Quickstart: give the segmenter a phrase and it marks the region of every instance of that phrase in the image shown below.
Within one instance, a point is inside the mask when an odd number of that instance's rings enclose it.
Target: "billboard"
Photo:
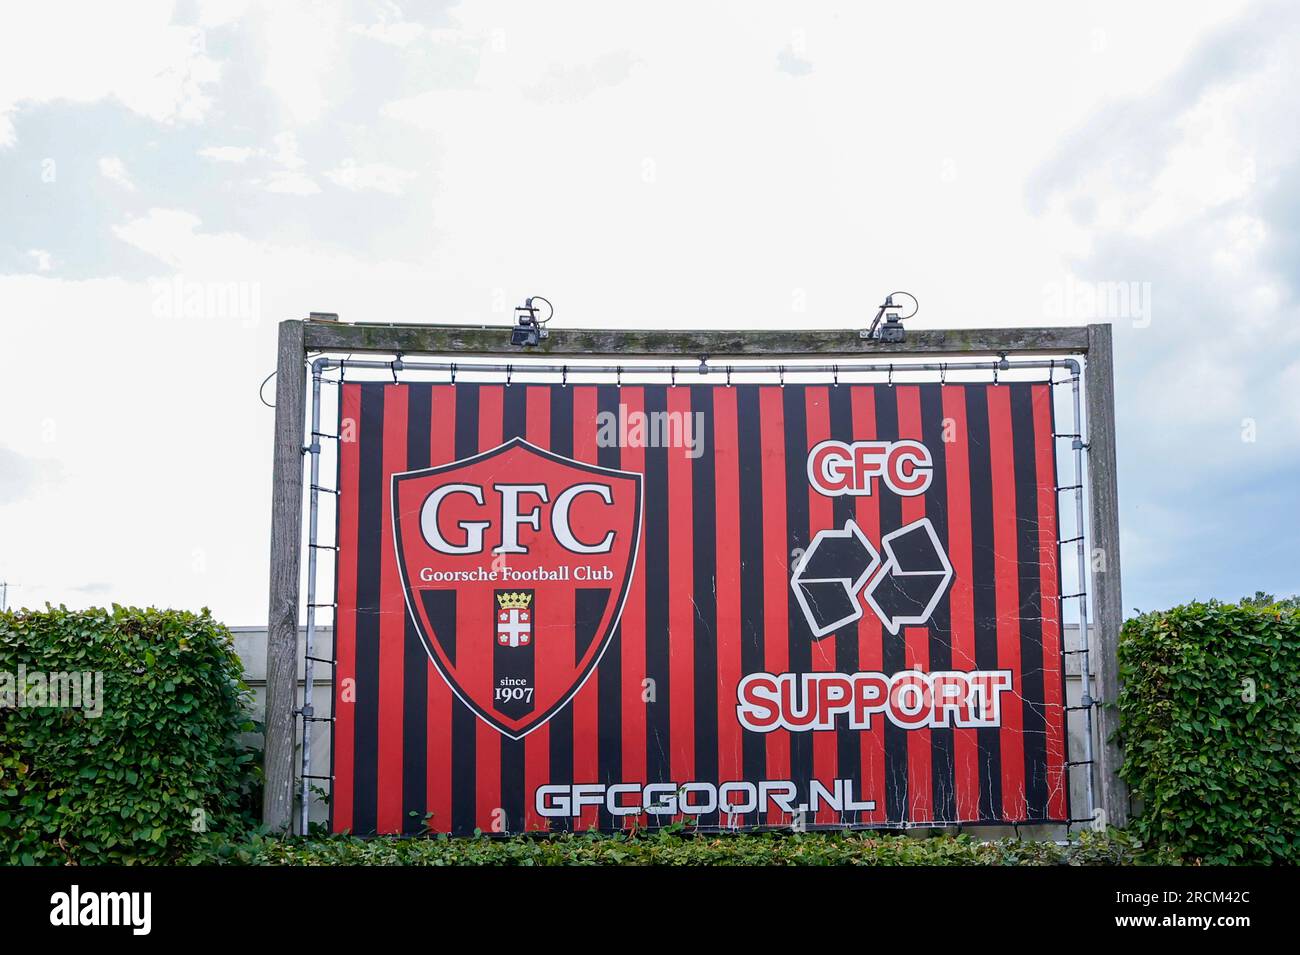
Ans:
[[[1053,411],[1049,384],[616,385],[344,382],[340,392],[332,828],[360,833],[518,831],[652,827],[678,821],[709,828],[1065,821],[1068,817]]]

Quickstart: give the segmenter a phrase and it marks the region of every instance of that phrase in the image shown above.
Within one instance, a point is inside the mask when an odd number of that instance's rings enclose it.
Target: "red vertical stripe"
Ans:
[[[359,482],[359,465],[360,387],[356,384],[343,384],[340,389],[339,494],[337,531],[339,548],[336,573],[337,607],[335,634],[337,663],[335,669],[333,745],[333,763],[334,783],[332,789],[333,827],[336,832],[352,830],[355,731],[357,534],[358,530],[357,494]]]
[[[621,620],[621,681],[622,782],[646,782],[647,767],[647,705],[643,698],[646,666],[645,578],[648,573],[663,571],[659,568],[648,568],[645,561],[645,534],[641,533],[633,575]],[[634,447],[623,442],[620,462],[622,470],[645,474],[645,451],[643,447]],[[644,413],[644,389],[640,387],[624,387],[619,392],[621,405],[626,408],[627,418]],[[626,816],[626,824],[631,825],[638,817]]]
[[[777,674],[789,672],[788,617],[789,585],[789,542],[786,523],[787,494],[785,474],[783,389],[778,386],[761,386],[759,390],[761,462],[763,506],[764,650],[766,672]],[[771,779],[788,779],[791,771],[790,731],[779,729],[765,734],[768,774]],[[790,822],[781,811],[773,809],[768,812],[768,824],[777,825]]]
[[[933,820],[932,757],[931,731],[926,727],[909,731],[907,735],[908,767],[908,815],[912,822],[928,822]],[[897,386],[899,438],[923,441],[919,386]],[[905,668],[929,672],[929,628],[923,627],[904,627]],[[925,495],[901,498],[901,519],[904,526],[925,517]]]
[[[573,783],[596,783],[599,779],[599,681],[594,671],[573,700],[574,734],[573,750],[574,756]],[[574,386],[573,391],[573,451],[575,460],[593,464],[599,463],[596,441],[597,389],[593,386]],[[596,807],[585,807],[576,827],[582,829],[589,828],[596,824],[598,816]]]
[[[1056,820],[1067,816],[1065,757],[1062,656],[1059,585],[1056,473],[1052,424],[1052,390],[1050,385],[1036,385],[1032,388],[1036,462],[1040,573],[1044,691],[1047,743],[1048,814]]]
[[[380,588],[378,720],[377,832],[400,833],[403,825],[402,798],[404,659],[406,611],[404,593],[393,544],[391,475],[406,469],[408,390],[405,385],[385,385],[382,461],[381,545]]]
[[[567,682],[557,671],[568,669],[564,663],[573,660],[575,652],[575,609],[570,601],[560,605],[546,608],[544,619],[537,634],[538,641],[545,640],[546,652],[537,654],[536,684],[540,695],[558,683]],[[536,812],[536,801],[532,797],[536,790],[548,782],[550,775],[550,726],[549,722],[534,729],[524,737],[525,759],[525,828],[529,830],[549,830],[549,820]],[[550,386],[528,386],[526,393],[526,440],[541,448],[550,448]]]
[[[725,387],[714,391],[714,443],[716,535],[716,571],[718,711],[718,769],[720,782],[743,779],[743,746],[742,731],[736,715],[737,690],[741,674],[740,537],[739,466],[736,389]]]
[[[806,425],[808,450],[830,437],[829,394],[827,387],[809,387],[806,392]],[[833,731],[814,731],[813,736],[814,776],[828,788],[833,790],[833,780],[839,776],[838,765],[837,733]],[[834,525],[834,506],[833,499],[820,493],[809,485],[809,541],[819,532]],[[837,636],[830,635],[812,643],[811,662],[813,671],[834,672],[836,668],[835,643]],[[839,822],[838,814],[831,806],[824,804],[818,808],[814,821],[820,824],[834,824]]]
[[[684,440],[679,445],[667,448],[669,588],[668,616],[670,709],[670,769],[675,780],[695,779],[694,590],[693,464]],[[692,423],[690,388],[670,387],[667,391],[666,407],[671,421]]]
[[[951,617],[952,647],[952,666],[954,670],[975,670],[970,486],[969,475],[969,450],[964,387],[959,385],[942,387],[945,441],[942,452],[945,456],[948,503],[948,552],[954,575],[949,597]],[[978,819],[980,786],[978,770],[978,743],[976,730],[955,728],[953,732],[955,808],[960,819]]]
[[[861,731],[862,786],[861,793],[855,795],[858,800],[875,800],[875,809],[863,814],[863,822],[886,822],[886,794],[885,751],[883,717],[878,714],[872,721],[870,730]],[[883,629],[878,618],[868,610],[858,622],[859,671],[880,672],[883,667]],[[854,440],[869,440],[877,437],[874,396],[871,386],[852,386],[851,398]],[[855,497],[855,521],[875,547],[880,539],[879,498],[875,494]]]
[[[431,814],[430,829],[441,832],[449,831],[451,826],[452,790],[451,718],[454,695],[439,671],[429,659],[426,678],[427,694],[427,806]],[[449,385],[439,385],[431,389],[430,467],[445,464],[455,459],[455,389]]]
[[[481,719],[476,719],[476,817],[478,827],[486,832],[494,831],[494,823],[500,823],[504,811],[501,787],[501,734]],[[490,683],[492,675],[492,642],[487,639],[476,639],[477,635],[488,633],[494,619],[489,606],[471,607],[457,604],[457,630],[470,638],[458,642],[458,669],[464,665],[464,673],[479,673],[485,685],[479,690],[483,698],[490,698]],[[502,444],[504,388],[498,385],[482,385],[479,394],[479,425],[478,448],[481,453]],[[461,664],[461,655],[472,659],[471,663]]]
[[[992,493],[994,504],[994,550],[998,659],[998,668],[1011,670],[1016,681],[1021,673],[1017,529],[1013,438],[1009,388],[989,385],[988,392]],[[1017,682],[1002,696],[1000,737],[1003,817],[1008,820],[1024,819],[1027,812],[1025,792],[1023,737],[1022,686]]]

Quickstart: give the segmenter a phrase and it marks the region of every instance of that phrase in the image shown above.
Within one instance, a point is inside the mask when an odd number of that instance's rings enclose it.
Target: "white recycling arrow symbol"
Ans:
[[[881,540],[884,561],[854,521],[849,520],[842,529],[829,528],[817,533],[792,575],[791,586],[815,639],[822,637],[860,619],[864,612],[858,596],[865,590],[865,602],[891,634],[896,635],[903,626],[926,624],[954,577],[951,565],[929,518],[922,518],[885,535]]]

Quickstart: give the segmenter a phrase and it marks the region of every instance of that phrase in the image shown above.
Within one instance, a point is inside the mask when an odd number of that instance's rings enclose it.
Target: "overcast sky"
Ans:
[[[922,300],[916,327],[1115,323],[1125,606],[1151,609],[1198,597],[1300,592],[1300,341],[1296,297],[1300,273],[1300,6],[1241,3],[940,4],[664,3],[41,3],[10,8],[0,39],[0,574],[12,603],[206,605],[229,624],[265,623],[272,413],[258,401],[257,385],[273,367],[276,322],[327,309],[354,321],[502,321],[525,294],[546,294],[567,326],[862,327],[883,294],[902,287]],[[1088,300],[1106,282],[1138,291],[1121,315]],[[227,308],[187,309],[194,294],[231,286],[242,295]]]

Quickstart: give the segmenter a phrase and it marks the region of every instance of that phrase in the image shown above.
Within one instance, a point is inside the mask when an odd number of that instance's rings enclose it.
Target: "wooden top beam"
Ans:
[[[954,353],[970,355],[1087,353],[1089,338],[1087,326],[1066,327],[966,329],[909,329],[903,343],[890,344],[860,337],[859,329],[772,330],[648,330],[553,328],[537,348],[524,348],[510,345],[510,326],[419,325],[415,324],[357,324],[305,321],[305,347],[309,352],[380,353],[411,355],[529,356],[660,357],[740,356],[753,357],[916,356],[937,353]]]

